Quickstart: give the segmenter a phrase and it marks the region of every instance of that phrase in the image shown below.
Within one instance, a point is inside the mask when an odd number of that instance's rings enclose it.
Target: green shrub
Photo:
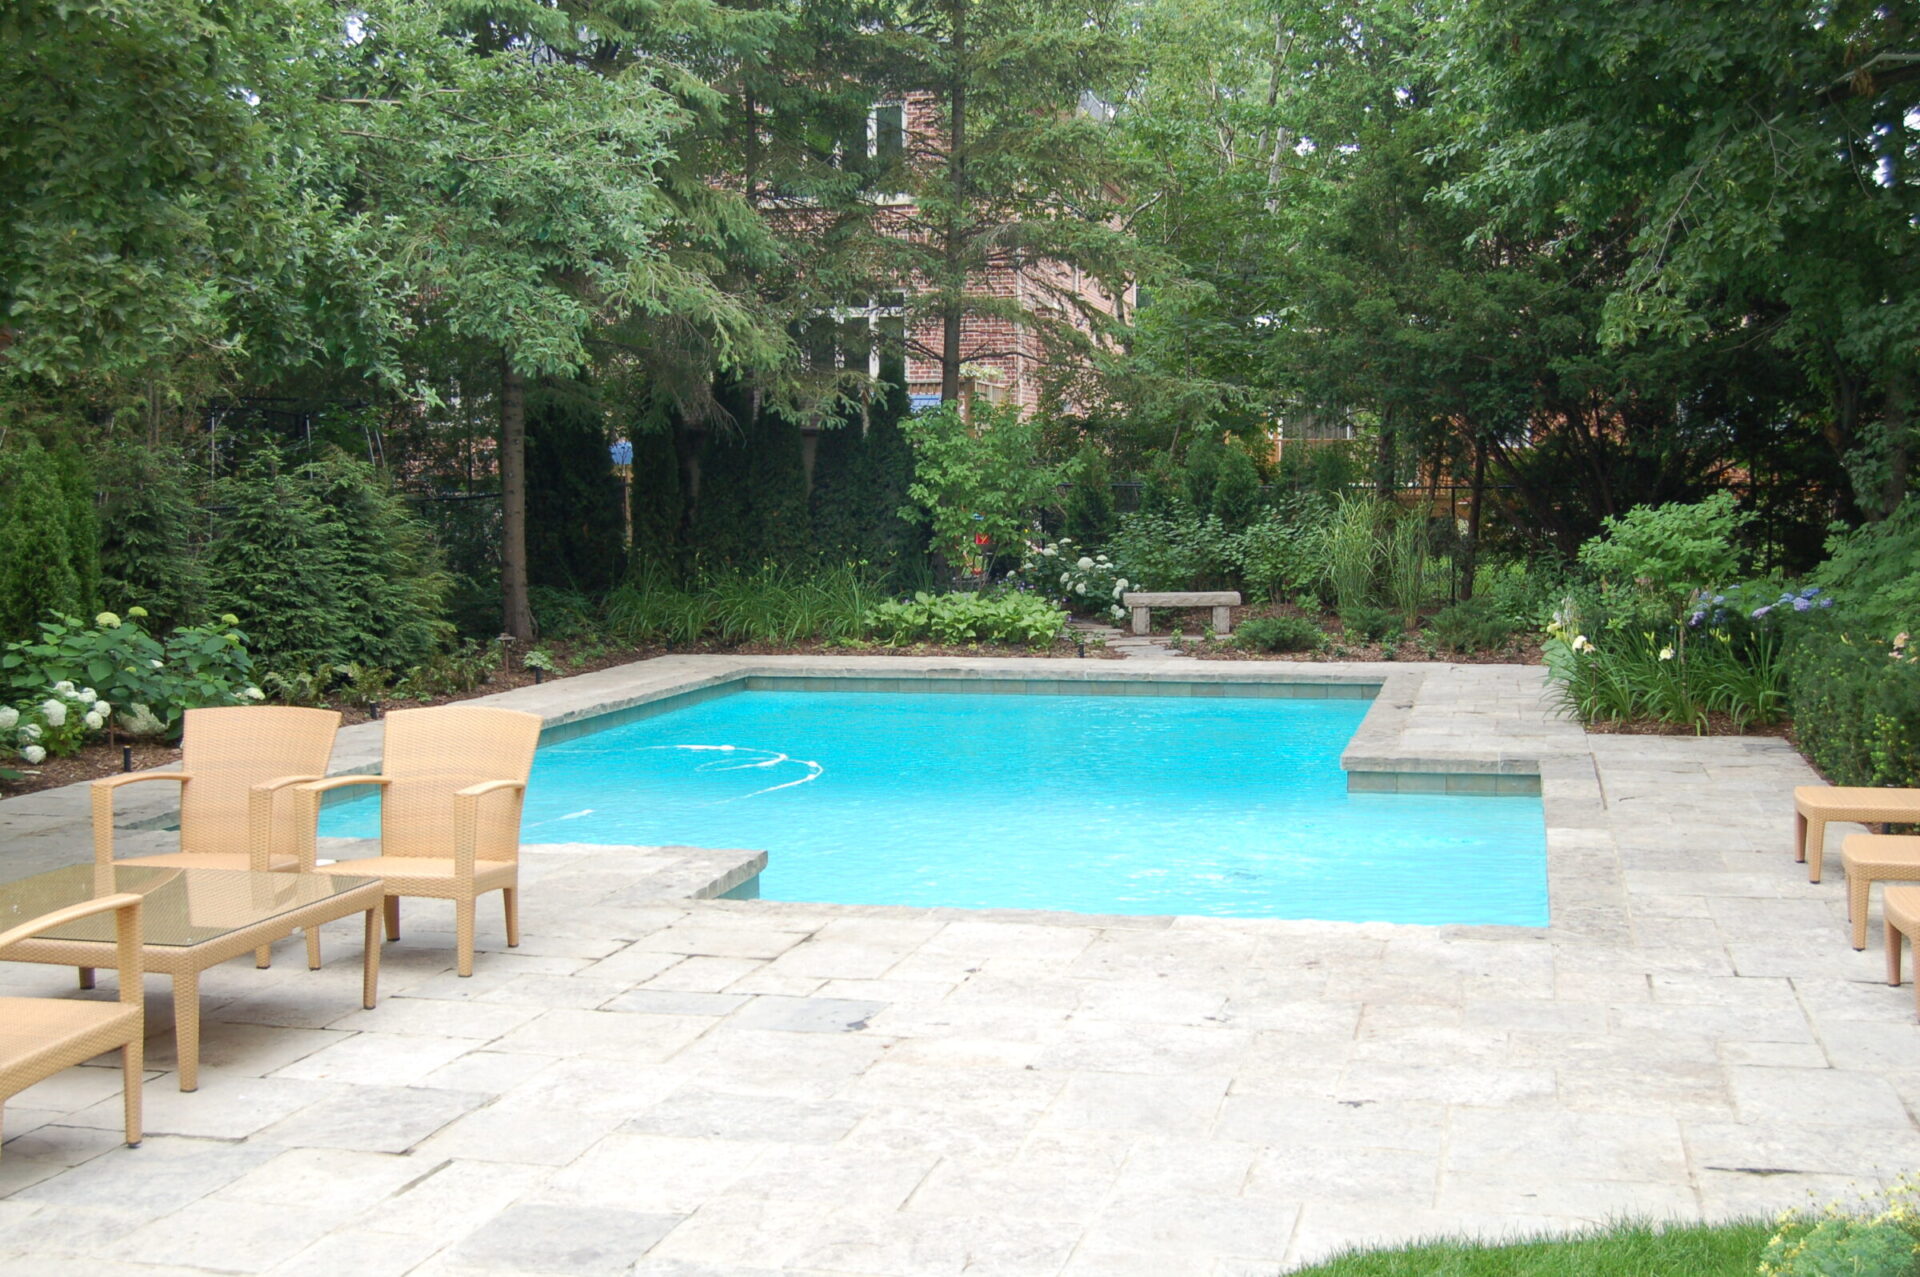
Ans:
[[[1171,511],[1154,513],[1145,510],[1126,516],[1108,552],[1128,579],[1150,581],[1157,590],[1182,590],[1232,588],[1236,583],[1232,540],[1218,517]]]
[[[1896,644],[1846,634],[1829,625],[1812,627],[1793,644],[1787,660],[1790,707],[1798,745],[1808,758],[1836,785],[1920,787],[1920,655],[1908,643]]]
[[[867,630],[872,637],[892,645],[923,641],[941,643],[998,642],[1045,646],[1056,641],[1066,628],[1067,615],[1046,601],[1024,594],[988,594],[960,592],[934,596],[921,591],[906,601],[881,603],[867,614]]]
[[[1317,651],[1325,645],[1326,634],[1311,621],[1302,616],[1256,617],[1243,622],[1235,632],[1234,639],[1237,645],[1247,650],[1274,652],[1294,652]]]
[[[334,557],[333,588],[340,602],[345,662],[395,670],[410,667],[444,646],[453,633],[446,618],[451,579],[444,570],[442,557],[424,525],[415,519],[384,473],[340,452],[331,452],[301,468],[297,477],[316,494],[331,528]]]
[[[1499,614],[1513,630],[1538,631],[1546,628],[1558,603],[1567,593],[1567,575],[1564,568],[1551,560],[1539,560],[1481,564],[1475,574],[1473,597],[1476,602],[1484,602]]]
[[[1888,1191],[1885,1205],[1876,1210],[1866,1203],[1856,1207],[1833,1204],[1818,1212],[1799,1210],[1786,1213],[1765,1248],[1758,1271],[1761,1277],[1912,1277],[1920,1268],[1920,1190],[1911,1176],[1904,1178]]]
[[[1832,536],[1827,544],[1829,560],[1812,575],[1842,603],[1855,633],[1889,639],[1901,632],[1920,632],[1920,497],[1908,497],[1886,520]]]
[[[1610,593],[1638,595],[1657,603],[1668,615],[1676,615],[1689,592],[1702,584],[1733,579],[1739,570],[1735,537],[1751,517],[1738,511],[1733,496],[1723,491],[1695,504],[1671,503],[1656,507],[1636,506],[1625,515],[1603,519],[1603,534],[1580,547],[1579,563],[1599,578]]]
[[[1374,642],[1380,641],[1391,632],[1399,628],[1397,618],[1386,609],[1371,605],[1356,605],[1343,610],[1340,615],[1343,628],[1348,638]]]
[[[1326,527],[1331,511],[1326,499],[1315,493],[1288,493],[1281,496],[1272,511],[1233,537],[1227,547],[1227,558],[1239,570],[1247,591],[1275,601],[1316,584],[1322,577]]]
[[[1439,648],[1458,653],[1467,653],[1497,650],[1510,639],[1512,628],[1507,618],[1491,600],[1477,597],[1471,601],[1456,603],[1440,610],[1428,622],[1428,629]]]
[[[933,411],[903,419],[900,426],[912,444],[915,459],[914,480],[908,491],[913,505],[899,510],[901,519],[916,519],[922,512],[932,528],[930,549],[943,554],[953,568],[987,554],[1017,553],[1036,513],[1054,503],[1061,468],[1039,464],[1041,423],[1037,417],[1023,417],[1017,409],[977,405],[969,421],[949,404]]]

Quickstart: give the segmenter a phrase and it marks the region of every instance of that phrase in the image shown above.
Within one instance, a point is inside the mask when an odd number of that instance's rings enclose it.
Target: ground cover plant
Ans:
[[[1750,1221],[1715,1225],[1621,1225],[1581,1235],[1499,1243],[1434,1240],[1398,1248],[1353,1252],[1296,1270],[1297,1277],[1663,1277],[1672,1273],[1693,1277],[1756,1277],[1774,1227],[1766,1222]],[[1894,1270],[1832,1269],[1824,1271],[1857,1273],[1861,1277],[1895,1277]],[[1811,1277],[1820,1269],[1790,1270]]]

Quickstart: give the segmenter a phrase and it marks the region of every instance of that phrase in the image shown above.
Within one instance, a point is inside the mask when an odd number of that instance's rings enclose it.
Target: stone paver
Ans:
[[[267,972],[240,960],[206,974],[203,1088],[178,1094],[163,984],[149,988],[149,1139],[135,1151],[116,1144],[117,1071],[73,1069],[12,1101],[0,1169],[0,1266],[22,1271],[486,1273],[797,1274],[1277,1272],[1343,1247],[1457,1230],[1495,1237],[1636,1214],[1706,1219],[1775,1210],[1878,1185],[1920,1165],[1920,1035],[1910,991],[1883,985],[1877,926],[1867,953],[1847,948],[1840,873],[1812,886],[1787,855],[1788,790],[1813,776],[1778,740],[1590,737],[1552,714],[1539,669],[1487,666],[1262,665],[1182,659],[973,661],[671,657],[495,697],[562,722],[747,674],[1378,681],[1382,689],[1345,759],[1350,769],[1539,775],[1547,826],[1552,925],[1528,929],[895,909],[708,899],[754,873],[758,852],[540,844],[525,853],[524,946],[510,953],[485,912],[475,978],[451,975],[451,909],[410,901],[405,939],[387,948],[380,1007],[359,1009],[356,924],[327,928],[327,969],[311,974],[290,941]],[[87,859],[86,794],[56,791],[0,804],[0,877]],[[128,845],[165,845],[166,802],[129,793],[120,812]],[[0,963],[5,992],[68,993],[71,972]],[[378,739],[361,727],[343,733],[339,767],[371,767]]]

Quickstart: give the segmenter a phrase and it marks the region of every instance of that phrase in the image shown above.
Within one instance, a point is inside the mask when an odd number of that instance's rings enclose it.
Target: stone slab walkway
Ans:
[[[1572,1227],[1624,1213],[1695,1219],[1764,1212],[1841,1195],[1920,1166],[1920,1040],[1911,991],[1881,984],[1878,931],[1865,954],[1847,948],[1839,866],[1814,887],[1788,854],[1789,788],[1814,777],[1781,741],[1588,736],[1554,717],[1532,668],[1286,666],[1284,677],[1387,681],[1347,760],[1427,772],[1539,771],[1548,826],[1552,925],[1537,929],[988,913],[689,899],[739,875],[753,853],[557,846],[527,849],[523,946],[504,951],[496,914],[482,911],[477,975],[452,975],[451,912],[409,901],[404,938],[386,951],[381,1006],[360,1011],[354,926],[329,929],[329,966],[310,974],[291,943],[267,973],[241,961],[207,973],[202,1089],[175,1091],[163,981],[149,987],[148,1141],[133,1151],[116,1144],[117,1072],[73,1069],[10,1103],[0,1173],[0,1268],[10,1273],[717,1274],[1267,1274],[1354,1244],[1461,1230],[1490,1236]],[[752,673],[1081,678],[1162,675],[1118,662],[683,657],[523,689],[498,699],[561,719]],[[85,859],[84,796],[57,792],[0,804],[0,877]],[[70,973],[0,963],[4,991],[65,992]],[[1189,661],[1164,677],[1201,681],[1275,674],[1275,667]],[[344,734],[339,767],[371,766],[378,740],[359,727]],[[131,823],[164,821],[161,805],[127,810]]]

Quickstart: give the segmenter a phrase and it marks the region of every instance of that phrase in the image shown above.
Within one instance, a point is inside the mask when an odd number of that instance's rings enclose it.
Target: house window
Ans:
[[[868,376],[898,387],[905,384],[905,343],[904,295],[896,292],[860,299],[809,319],[800,330],[800,343],[810,366],[816,369],[832,368],[865,371]]]

